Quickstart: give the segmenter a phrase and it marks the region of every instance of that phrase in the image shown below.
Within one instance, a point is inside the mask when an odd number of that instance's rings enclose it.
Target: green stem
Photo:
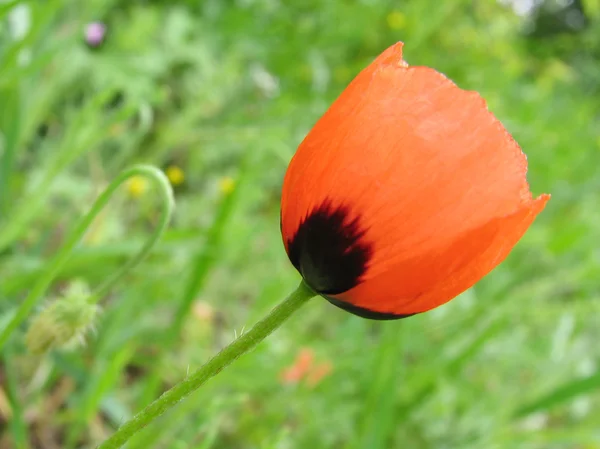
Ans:
[[[166,176],[157,168],[145,165],[138,165],[124,171],[111,182],[101,195],[97,198],[89,212],[81,219],[61,249],[47,265],[47,269],[42,274],[25,299],[20,305],[8,324],[0,332],[0,349],[2,348],[12,333],[27,317],[71,255],[74,249],[83,237],[91,224],[109,201],[114,193],[125,181],[134,176],[144,176],[150,178],[157,186],[162,202],[162,209],[159,222],[146,243],[135,256],[131,259],[116,273],[105,282],[92,294],[90,301],[95,301],[105,293],[125,274],[146,257],[163,233],[167,227],[174,209],[174,201],[172,189]]]
[[[0,220],[8,215],[6,205],[12,183],[12,178],[17,151],[17,145],[18,135],[21,130],[22,116],[22,109],[21,107],[22,101],[19,83],[14,89],[0,89],[0,95],[3,99],[4,104],[0,113],[0,127],[4,129],[4,148],[2,154],[0,154]]]
[[[13,347],[10,347],[0,355],[2,357],[4,376],[4,390],[6,391],[12,412],[8,423],[11,430],[13,442],[15,449],[31,449],[28,443],[29,439],[28,426],[24,417],[24,409],[22,399],[19,395],[19,387],[20,376],[18,372],[18,368],[14,366],[16,359]]]
[[[91,149],[106,137],[107,131],[113,124],[125,122],[135,111],[134,106],[127,104],[116,111],[106,122],[103,126],[87,128],[88,124],[95,122],[103,106],[115,91],[115,89],[110,88],[101,91],[79,112],[76,119],[66,131],[61,143],[45,166],[41,175],[32,192],[26,194],[22,200],[14,203],[9,214],[10,218],[0,230],[0,252],[10,247],[28,229],[30,224],[38,215],[40,210],[51,191],[51,187],[59,174],[72,162]],[[23,145],[25,137],[19,135],[13,145],[17,148]],[[30,134],[32,125],[28,123],[26,134]],[[34,111],[27,111],[28,115],[38,113]]]
[[[194,391],[242,355],[251,350],[275,330],[293,313],[316,294],[302,281],[298,288],[251,329],[244,333],[225,348],[194,373],[174,386],[120,427],[114,435],[99,445],[96,449],[118,449],[136,433]]]

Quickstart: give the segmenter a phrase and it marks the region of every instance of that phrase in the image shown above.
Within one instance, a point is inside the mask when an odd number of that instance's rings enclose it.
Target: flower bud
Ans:
[[[85,31],[85,39],[88,45],[92,47],[96,47],[100,46],[103,42],[105,37],[106,31],[106,25],[100,22],[92,22],[87,25]]]
[[[73,281],[63,295],[51,302],[32,319],[25,337],[25,343],[31,353],[42,354],[52,349],[63,348],[71,348],[84,343],[86,334],[92,329],[100,309],[97,305],[89,302],[90,290],[83,281]]]

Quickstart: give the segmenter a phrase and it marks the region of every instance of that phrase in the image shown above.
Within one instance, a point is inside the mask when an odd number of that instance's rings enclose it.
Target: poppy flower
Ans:
[[[396,319],[427,311],[445,303],[472,286],[502,262],[544,207],[550,195],[533,198],[526,179],[527,159],[516,142],[488,109],[479,93],[462,90],[442,74],[428,67],[410,67],[402,58],[402,43],[397,43],[385,51],[355,78],[306,136],[291,161],[284,179],[281,204],[281,232],[289,259],[312,289],[335,305],[360,316],[379,319]]]
[[[310,349],[305,348],[299,352],[298,356],[292,365],[284,370],[281,375],[283,383],[298,383],[301,379],[305,377],[310,370],[314,359],[314,352]]]
[[[327,361],[317,365],[314,362],[314,352],[309,348],[302,348],[293,364],[282,371],[281,376],[282,383],[287,384],[296,384],[305,379],[309,386],[314,387],[319,384],[321,380],[329,374],[333,368],[331,362]]]

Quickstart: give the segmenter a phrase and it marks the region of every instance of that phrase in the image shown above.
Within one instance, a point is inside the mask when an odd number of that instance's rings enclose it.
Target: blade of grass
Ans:
[[[17,144],[21,127],[21,115],[22,111],[21,102],[20,87],[18,85],[11,89],[0,89],[0,98],[2,98],[2,106],[0,109],[0,129],[3,139],[0,154],[0,221],[8,215],[5,204],[10,195],[12,173],[17,153]]]
[[[537,412],[546,411],[560,405],[570,401],[581,395],[590,393],[596,390],[600,389],[600,371],[595,374],[568,382],[541,396],[520,406],[513,412],[512,417],[518,419]]]
[[[230,193],[225,195],[219,205],[213,222],[207,233],[205,244],[201,251],[196,254],[191,272],[188,277],[183,293],[177,304],[173,320],[162,340],[162,347],[170,347],[180,334],[181,329],[193,303],[202,289],[214,265],[218,258],[223,232],[232,215],[239,196],[248,174],[249,156],[244,156],[239,169],[235,189]],[[159,370],[162,364],[159,360],[152,375],[147,381],[144,395],[141,399],[143,403],[147,403],[157,395],[160,384],[160,377]]]
[[[217,422],[217,425],[214,425],[208,428],[206,435],[203,440],[195,449],[209,449],[214,446],[215,443],[219,434],[220,427]]]
[[[403,363],[401,355],[403,326],[395,322],[385,323],[372,369],[368,371],[370,385],[362,412],[361,430],[356,441],[356,448],[385,449],[389,447],[397,421],[394,412],[396,396],[393,394],[401,381],[398,377],[398,365]]]
[[[85,428],[97,414],[104,396],[119,379],[123,369],[130,359],[134,348],[130,345],[124,347],[117,351],[102,355],[94,362],[95,368],[92,372],[92,375],[86,380],[80,402],[76,408],[77,415],[71,424],[67,432],[66,443],[67,447],[75,447]]]
[[[410,4],[417,6],[418,10],[413,13],[415,17],[427,17],[428,19],[423,26],[419,26],[409,42],[410,46],[412,52],[426,46],[427,41],[436,33],[443,24],[451,21],[451,17],[457,13],[463,6],[469,4],[470,0],[452,0],[441,3],[439,8],[435,8],[435,10],[431,10],[430,6],[424,2],[414,2]]]
[[[3,353],[3,362],[6,378],[7,393],[11,408],[11,414],[9,426],[14,446],[15,449],[29,449],[29,439],[27,425],[24,419],[24,412],[22,402],[19,396],[19,391],[18,384],[19,376],[14,367],[14,351],[12,345],[8,345]]]
[[[0,60],[0,72],[9,72],[11,69],[20,65],[20,56],[23,49],[34,45],[37,39],[42,39],[42,34],[45,28],[49,26],[55,18],[61,6],[61,0],[49,0],[45,2],[27,2],[26,6],[31,13],[31,25],[28,30],[26,35],[21,39],[15,42],[9,47],[8,51],[3,54]]]
[[[0,3],[0,19],[1,19],[6,15],[17,5],[23,1],[21,0],[9,0],[4,3]]]
[[[45,169],[40,181],[33,192],[20,202],[18,206],[11,215],[11,219],[0,232],[0,251],[7,247],[27,230],[29,224],[38,214],[51,190],[51,186],[60,172],[66,167],[105,138],[111,126],[117,123],[127,120],[135,112],[135,105],[127,105],[114,114],[112,118],[105,122],[103,126],[97,126],[92,129],[89,124],[86,128],[85,123],[103,123],[97,116],[105,114],[101,111],[102,106],[115,90],[110,88],[97,95],[86,108],[84,112],[72,123],[70,130],[59,150],[54,154]]]
[[[219,404],[204,404],[203,408],[197,401],[191,400],[181,403],[170,413],[161,418],[157,425],[150,426],[142,431],[128,442],[128,449],[145,449],[153,447],[161,447],[165,446],[177,436],[181,436],[183,429],[191,422],[195,422],[202,423],[202,428],[197,430],[200,432],[204,427],[206,434],[201,447],[211,448],[219,434],[220,429],[220,425],[212,425],[212,417],[218,414]]]
[[[474,331],[469,335],[464,347],[453,356],[448,358],[445,363],[446,364],[439,369],[450,377],[456,375],[464,366],[483,346],[488,340],[499,332],[505,330],[505,315],[498,314],[488,320],[478,331]],[[413,410],[422,404],[434,394],[436,384],[440,371],[429,372],[421,386],[412,396],[411,400],[400,405],[396,418],[401,421],[407,418]],[[477,318],[474,315],[467,325],[474,325]]]

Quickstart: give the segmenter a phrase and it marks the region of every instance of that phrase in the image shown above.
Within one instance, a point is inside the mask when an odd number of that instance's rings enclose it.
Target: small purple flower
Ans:
[[[99,22],[91,22],[86,26],[85,33],[85,37],[87,44],[93,47],[97,47],[103,43],[106,32],[106,27],[103,23]]]

